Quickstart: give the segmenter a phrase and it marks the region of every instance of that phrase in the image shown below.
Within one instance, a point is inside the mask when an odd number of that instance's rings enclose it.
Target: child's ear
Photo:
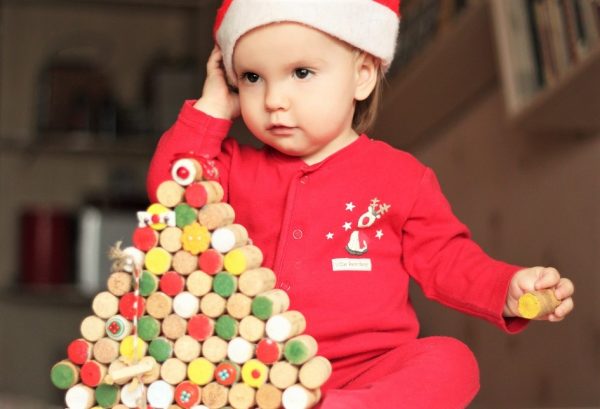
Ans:
[[[361,52],[356,59],[355,65],[356,79],[355,100],[360,101],[367,99],[374,89],[378,79],[379,67],[379,60],[367,53]]]

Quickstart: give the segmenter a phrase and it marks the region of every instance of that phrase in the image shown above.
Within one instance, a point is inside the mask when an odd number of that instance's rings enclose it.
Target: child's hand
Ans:
[[[238,95],[230,90],[228,86],[225,72],[222,66],[222,54],[219,47],[215,46],[212,51],[207,63],[207,76],[203,88],[202,97],[196,101],[193,107],[207,114],[217,118],[228,119],[234,119],[240,114],[239,99]]]
[[[555,297],[560,301],[560,305],[551,313],[536,319],[557,322],[563,320],[572,310],[574,306],[572,298],[574,291],[574,286],[570,279],[565,278],[561,278],[560,274],[555,268],[539,267],[532,267],[518,271],[513,277],[510,283],[503,315],[506,317],[511,317],[520,316],[518,309],[518,302],[520,297],[528,292],[546,289],[553,289]]]

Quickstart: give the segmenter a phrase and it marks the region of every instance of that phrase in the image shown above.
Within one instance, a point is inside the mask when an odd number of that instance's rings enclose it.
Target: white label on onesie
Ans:
[[[336,259],[332,259],[332,267],[333,271],[372,271],[371,259],[367,258],[363,258],[359,259],[355,258],[338,258]]]

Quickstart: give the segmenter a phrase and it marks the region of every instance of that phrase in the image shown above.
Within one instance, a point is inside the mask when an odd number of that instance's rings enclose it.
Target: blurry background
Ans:
[[[404,0],[402,29],[396,61],[390,72],[381,117],[371,135],[412,153],[435,170],[456,214],[470,227],[477,242],[494,257],[522,265],[552,265],[574,280],[577,288],[576,311],[562,324],[533,323],[523,334],[508,336],[486,323],[443,308],[424,299],[417,287],[412,288],[424,335],[453,335],[472,347],[480,363],[482,388],[472,408],[553,408],[600,407],[600,277],[600,4],[591,0]],[[65,346],[78,335],[80,321],[91,312],[90,297],[106,286],[108,246],[120,238],[127,243],[136,221],[134,211],[146,208],[145,173],[156,141],[174,119],[183,100],[199,96],[204,74],[204,63],[212,47],[212,24],[218,0],[0,0],[0,309],[0,408],[60,408],[64,393],[50,386],[49,367],[66,356]],[[243,140],[252,140],[240,122],[232,131]]]

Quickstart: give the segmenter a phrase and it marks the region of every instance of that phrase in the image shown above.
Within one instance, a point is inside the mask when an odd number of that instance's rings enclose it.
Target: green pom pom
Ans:
[[[138,334],[141,339],[145,341],[150,341],[156,338],[160,333],[160,323],[154,318],[150,316],[146,315],[139,319],[138,324]]]
[[[165,361],[171,357],[173,352],[173,347],[171,342],[164,337],[153,339],[148,348],[149,353],[156,361],[161,363]]]
[[[285,344],[284,351],[284,355],[289,362],[293,364],[300,364],[306,361],[309,353],[308,348],[301,341],[292,340]]]
[[[158,278],[152,273],[148,271],[144,270],[140,278],[139,289],[141,296],[146,297],[157,291],[158,286]]]
[[[119,399],[119,387],[115,385],[101,384],[96,388],[95,393],[96,400],[99,405],[103,408],[111,408],[118,403]]]
[[[182,228],[186,226],[191,224],[196,221],[197,215],[196,211],[193,208],[186,204],[179,204],[174,209],[176,217],[176,223],[177,227]]]
[[[213,284],[213,291],[221,296],[226,298],[232,295],[237,289],[237,285],[236,278],[228,272],[223,272],[218,274],[214,277]]]
[[[273,302],[269,298],[262,296],[256,296],[252,302],[251,306],[252,314],[258,318],[264,320],[270,318],[273,313]]]
[[[238,322],[233,318],[227,315],[223,315],[216,320],[215,327],[215,331],[217,335],[221,338],[226,340],[230,340],[234,338],[237,334],[238,330]]]
[[[51,375],[50,373],[51,381],[54,386],[60,389],[67,389],[74,385],[77,381],[78,375],[76,371],[72,366],[64,363],[57,363],[51,370]]]

